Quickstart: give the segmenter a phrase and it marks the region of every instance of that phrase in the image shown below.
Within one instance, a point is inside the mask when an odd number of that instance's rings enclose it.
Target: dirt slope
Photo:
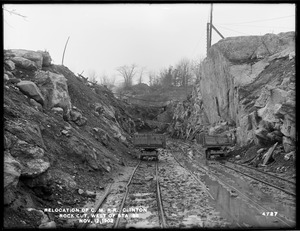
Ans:
[[[19,57],[19,53],[13,52],[5,61],[4,98],[4,186],[4,227],[36,228],[41,225],[44,214],[39,211],[45,208],[70,207],[79,207],[88,199],[93,201],[94,197],[88,198],[85,193],[80,194],[81,190],[93,192],[105,189],[107,183],[111,182],[113,174],[117,173],[119,169],[125,165],[127,159],[135,157],[131,150],[131,134],[136,131],[134,121],[123,103],[115,98],[107,88],[96,85],[92,85],[78,77],[65,66],[51,65],[44,65],[38,68],[28,67],[16,62],[11,67],[10,57]],[[67,83],[67,92],[56,92],[60,83],[57,84],[52,90],[49,84],[50,78],[46,80],[38,79],[36,74],[42,72],[63,75]],[[71,102],[68,118],[65,109],[58,107],[49,107],[54,94],[50,95],[50,91],[69,97]],[[42,93],[42,97],[47,104],[40,105],[29,92],[35,90],[30,88],[28,93],[21,89],[20,83],[29,84],[25,81],[31,81],[28,87],[36,85]],[[49,216],[47,221],[55,221],[58,228],[63,221]],[[31,56],[27,55],[25,59],[37,63]],[[28,51],[26,54],[38,55],[35,52]],[[36,209],[28,211],[32,208]]]

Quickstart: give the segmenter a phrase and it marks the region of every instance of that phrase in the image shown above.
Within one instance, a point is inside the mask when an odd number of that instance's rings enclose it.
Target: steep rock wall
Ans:
[[[208,130],[207,123],[211,126],[221,122],[236,126],[237,142],[241,145],[245,145],[253,140],[257,143],[263,143],[274,142],[278,140],[291,143],[295,142],[295,33],[292,32],[276,34],[267,34],[263,36],[252,36],[232,37],[224,39],[211,47],[206,58],[201,65],[200,76],[200,81],[195,87],[191,98],[187,100],[189,105],[184,106],[187,110],[179,110],[183,107],[179,103],[174,111],[172,130],[173,136],[176,129],[183,133],[182,137],[191,138],[196,133],[202,130]],[[190,130],[194,130],[191,135],[186,133]]]

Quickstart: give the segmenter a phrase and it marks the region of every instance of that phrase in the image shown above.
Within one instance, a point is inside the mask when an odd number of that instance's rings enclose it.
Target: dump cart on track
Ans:
[[[140,152],[139,157],[141,160],[147,157],[147,159],[153,159],[158,160],[158,149],[161,148],[166,148],[166,139],[165,135],[161,134],[147,133],[143,133],[138,134],[135,134],[133,138],[133,143],[135,148],[138,148]]]
[[[206,158],[209,159],[210,159],[211,155],[218,155],[222,157],[226,155],[228,151],[228,147],[232,146],[235,144],[234,143],[228,136],[224,135],[208,135],[204,133],[200,133],[197,137],[197,143],[201,144],[205,149]]]

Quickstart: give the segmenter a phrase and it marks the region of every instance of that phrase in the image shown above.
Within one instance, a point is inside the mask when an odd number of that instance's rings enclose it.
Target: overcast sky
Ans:
[[[117,67],[134,63],[140,67],[146,67],[144,82],[148,81],[146,74],[150,71],[157,71],[170,65],[174,65],[182,58],[194,59],[206,57],[206,25],[209,20],[210,8],[211,4],[196,4],[9,4],[3,5],[6,9],[25,16],[25,18],[4,11],[4,49],[48,50],[55,64],[61,64],[63,51],[67,38],[70,36],[63,64],[76,74],[84,71],[83,75],[88,76],[93,70],[99,75],[117,76],[117,81],[121,80],[116,71]],[[213,25],[226,37],[254,35],[263,35],[269,33],[277,34],[281,32],[295,31],[295,4],[226,4],[214,3],[213,8]],[[213,32],[212,45],[222,39],[217,33]]]

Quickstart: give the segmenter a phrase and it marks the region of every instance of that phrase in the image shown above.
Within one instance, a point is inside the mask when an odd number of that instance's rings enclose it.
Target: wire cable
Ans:
[[[290,15],[288,16],[281,17],[266,19],[262,20],[258,20],[250,21],[246,22],[234,23],[220,24],[223,25],[234,25],[245,24],[249,23],[258,22],[269,21],[276,20],[284,18],[292,17],[296,15]]]

